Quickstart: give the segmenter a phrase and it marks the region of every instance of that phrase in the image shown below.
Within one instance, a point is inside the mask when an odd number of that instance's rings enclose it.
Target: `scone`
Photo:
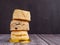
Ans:
[[[14,39],[22,41],[27,40],[29,40],[29,37],[27,32],[25,31],[21,31],[17,32],[12,32],[11,35],[11,39],[14,40]]]
[[[21,10],[19,9],[15,9],[13,13],[13,19],[18,19],[22,20],[31,21],[31,20],[30,17],[31,19],[30,12],[30,11]]]
[[[27,31],[30,30],[29,26],[29,22],[16,20],[12,20],[10,24],[10,28],[11,32],[13,30],[23,30]]]

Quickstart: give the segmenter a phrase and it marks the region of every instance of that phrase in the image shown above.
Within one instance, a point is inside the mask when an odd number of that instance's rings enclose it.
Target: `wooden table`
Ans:
[[[17,43],[12,43],[8,42],[9,38],[10,38],[10,34],[0,34],[0,45],[60,45],[60,34],[29,34],[31,41],[29,44],[25,44]]]

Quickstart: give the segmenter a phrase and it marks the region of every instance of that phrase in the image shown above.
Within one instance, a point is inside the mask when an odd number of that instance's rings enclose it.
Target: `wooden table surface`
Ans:
[[[17,43],[12,43],[8,42],[9,38],[10,38],[10,34],[0,34],[0,45],[60,45],[60,34],[29,34],[31,41],[29,44],[25,44]]]

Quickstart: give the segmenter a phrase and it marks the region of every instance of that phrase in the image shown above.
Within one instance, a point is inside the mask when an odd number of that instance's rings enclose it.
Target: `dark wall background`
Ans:
[[[10,30],[9,25],[12,18],[12,14],[14,10],[14,9],[18,8],[19,9],[29,10],[31,13],[31,17],[32,21],[30,23],[30,29],[29,33],[60,33],[60,0],[0,0],[0,33],[10,33],[10,32],[9,28]]]

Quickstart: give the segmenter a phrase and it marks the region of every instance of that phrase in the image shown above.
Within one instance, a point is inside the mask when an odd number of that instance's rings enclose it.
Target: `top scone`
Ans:
[[[31,19],[30,12],[29,11],[21,10],[19,9],[15,9],[13,13],[13,19],[18,19],[27,21],[31,21],[31,20],[30,17]]]

